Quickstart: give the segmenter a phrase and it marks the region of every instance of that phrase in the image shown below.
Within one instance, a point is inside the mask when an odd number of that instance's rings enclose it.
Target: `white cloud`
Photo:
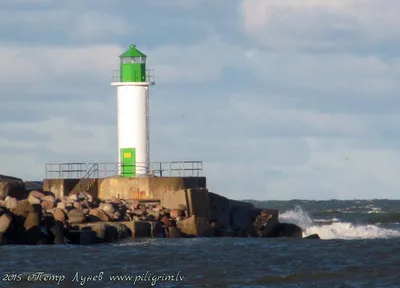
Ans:
[[[77,16],[74,22],[74,26],[69,30],[69,34],[72,40],[76,40],[84,42],[88,42],[99,39],[104,39],[108,38],[112,36],[125,36],[135,34],[137,35],[142,32],[140,27],[131,25],[122,18],[117,15],[111,15],[106,13],[90,12]]]
[[[398,141],[400,116],[381,114],[400,106],[393,96],[399,91],[400,63],[397,56],[383,57],[381,48],[398,39],[397,1],[316,1],[284,0],[270,1],[242,0],[240,7],[244,30],[253,40],[248,40],[235,30],[235,14],[216,10],[232,6],[231,1],[218,6],[204,17],[187,22],[186,33],[178,36],[176,30],[163,26],[160,13],[189,17],[187,11],[198,11],[205,2],[177,0],[166,4],[154,0],[143,9],[143,14],[152,13],[151,27],[129,13],[122,13],[107,1],[99,1],[87,12],[89,1],[69,4],[45,3],[46,10],[18,10],[18,6],[0,2],[0,7],[13,7],[12,12],[0,8],[0,20],[5,38],[0,46],[0,81],[1,85],[0,112],[0,172],[30,179],[41,179],[45,162],[94,161],[112,161],[116,154],[115,88],[110,86],[112,71],[119,68],[118,57],[127,47],[126,41],[146,44],[138,48],[148,55],[148,68],[154,69],[157,85],[151,90],[152,156],[154,160],[203,159],[210,190],[235,198],[280,199],[301,198],[366,198],[376,196],[396,197],[400,184],[395,173],[400,154],[394,142]],[[210,22],[225,27],[223,35],[218,35],[219,28],[210,29]],[[206,37],[197,34],[209,32]]]
[[[300,47],[327,48],[334,47],[349,42],[353,43],[362,40],[360,44],[364,42],[372,43],[376,41],[386,40],[400,35],[399,22],[396,11],[400,8],[400,2],[394,1],[356,0],[352,1],[344,0],[326,1],[312,0],[242,0],[240,7],[244,31],[255,38],[261,43],[280,48],[293,49]],[[354,36],[349,38],[345,36],[346,34]],[[340,33],[343,35],[336,35],[330,33]]]
[[[99,83],[107,78],[111,81],[112,69],[119,69],[119,60],[118,56],[123,52],[122,48],[116,45],[99,45],[93,46],[64,48],[66,47],[37,46],[7,45],[3,44],[0,48],[0,81],[3,85],[12,84],[21,84],[42,82],[46,82],[50,86],[62,86],[63,77],[74,76],[79,80],[79,75],[83,76],[88,75],[95,79],[97,78]]]
[[[242,54],[242,50],[234,46],[229,45],[223,41],[218,37],[214,35],[210,35],[210,37],[192,45],[163,45],[153,49],[146,49],[149,60],[149,68],[154,68],[157,79],[163,83],[174,83],[201,82],[214,81],[219,79],[223,69],[232,65],[236,65],[236,61]]]

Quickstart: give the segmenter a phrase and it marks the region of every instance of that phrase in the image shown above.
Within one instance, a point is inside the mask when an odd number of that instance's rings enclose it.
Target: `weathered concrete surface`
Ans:
[[[16,199],[21,199],[25,198],[26,194],[25,185],[24,181],[21,179],[9,176],[4,175],[0,175],[0,200],[4,199],[8,196],[18,198]]]
[[[186,215],[187,217],[194,216],[203,217],[209,219],[211,218],[210,205],[207,188],[199,188],[195,189],[189,189],[174,191],[166,192],[162,194],[161,199],[161,206],[170,209],[179,209],[179,205],[183,205],[187,207]]]
[[[233,230],[238,231],[239,234],[243,233],[242,237],[243,236],[247,236],[249,234],[255,234],[254,230],[251,210],[255,208],[253,204],[241,201],[229,200],[230,204],[230,225]]]
[[[94,231],[96,234],[96,241],[99,243],[111,243],[131,236],[129,229],[126,224],[129,222],[95,222],[93,223],[85,223],[73,225],[71,226],[72,230],[85,231]]]
[[[177,226],[184,235],[189,236],[200,236],[212,227],[211,226],[209,220],[209,219],[203,217],[191,216],[192,217],[183,220],[178,223],[177,222]]]
[[[206,177],[140,177],[134,178],[112,177],[99,180],[98,197],[101,199],[110,199],[114,197],[122,199],[149,199],[160,200],[163,194],[167,192],[191,188],[201,188],[206,187]]]
[[[130,236],[134,238],[146,238],[151,237],[151,225],[149,222],[143,221],[126,221],[122,222],[118,222],[124,225],[128,228],[130,232]]]
[[[97,242],[96,236],[96,232],[91,230],[72,230],[68,232],[68,237],[70,240],[71,244],[80,245],[85,245],[96,244]]]
[[[163,193],[178,190],[192,188],[201,188],[206,187],[206,177],[139,177],[135,178],[113,177],[96,179],[95,180],[87,192],[97,198],[104,199],[109,199],[116,198],[129,200],[132,199],[151,199],[160,200]],[[75,186],[81,181],[82,188],[92,180],[90,179],[44,179],[43,190],[54,193],[56,197],[68,196]]]
[[[43,181],[43,191],[45,191],[54,193],[55,197],[60,198],[65,197],[63,196],[68,196],[69,194],[78,183],[81,182],[82,187],[86,187],[86,186],[92,179],[45,179]],[[98,184],[99,180],[97,179],[93,179],[94,180],[94,181],[87,192],[96,197],[97,197],[98,191]]]
[[[211,192],[209,192],[208,195],[209,200],[210,204],[211,215],[211,219],[217,221],[221,228],[229,228],[230,226],[230,200],[227,198]]]

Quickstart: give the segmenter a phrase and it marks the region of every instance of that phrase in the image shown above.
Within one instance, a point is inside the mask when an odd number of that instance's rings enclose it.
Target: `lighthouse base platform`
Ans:
[[[206,177],[146,177],[128,178],[113,176],[115,177],[83,179],[76,178],[64,179],[44,179],[43,184],[43,190],[54,193],[56,197],[68,196],[78,184],[82,187],[90,186],[86,192],[97,198],[105,200],[115,198],[130,200],[161,200],[164,193],[174,191],[195,188],[206,188]]]
[[[104,200],[113,198],[139,200],[161,200],[164,193],[183,189],[202,188],[206,188],[206,177],[201,176],[202,170],[202,161],[172,161],[168,162],[157,162],[147,163],[147,167],[151,167],[152,175],[142,175],[135,177],[123,177],[119,176],[121,169],[119,163],[68,163],[46,164],[46,177],[43,182],[43,190],[54,193],[56,197],[60,197],[67,196],[71,193],[88,192],[93,196]]]

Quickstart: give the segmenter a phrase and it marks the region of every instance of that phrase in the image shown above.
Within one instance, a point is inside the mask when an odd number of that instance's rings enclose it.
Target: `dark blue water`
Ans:
[[[256,205],[272,208],[277,208],[281,211],[280,220],[298,224],[304,229],[304,235],[319,233],[324,240],[288,239],[214,238],[180,239],[149,239],[130,241],[114,244],[85,247],[71,246],[14,247],[10,246],[0,248],[0,271],[2,277],[7,271],[15,274],[24,273],[21,281],[0,281],[0,287],[57,287],[56,281],[46,282],[42,279],[33,279],[31,273],[42,271],[65,277],[58,287],[151,287],[152,282],[157,287],[400,287],[400,230],[398,214],[400,210],[400,201],[381,200],[377,201],[363,201],[307,201],[263,202]],[[100,275],[97,282],[82,282],[82,277]],[[126,276],[125,282],[114,278],[117,276]],[[173,276],[168,282],[163,282],[162,277]],[[147,271],[147,278],[142,277]]]

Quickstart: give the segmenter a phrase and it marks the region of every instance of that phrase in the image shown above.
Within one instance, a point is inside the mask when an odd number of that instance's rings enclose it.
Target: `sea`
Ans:
[[[90,246],[0,246],[0,287],[197,287],[322,287],[326,288],[341,287],[400,287],[400,200],[305,201],[300,199],[291,201],[252,201],[256,206],[280,210],[280,222],[293,223],[302,227],[305,236],[318,233],[322,240],[309,239],[269,238],[204,238],[182,239],[143,239],[129,240],[118,243]]]

